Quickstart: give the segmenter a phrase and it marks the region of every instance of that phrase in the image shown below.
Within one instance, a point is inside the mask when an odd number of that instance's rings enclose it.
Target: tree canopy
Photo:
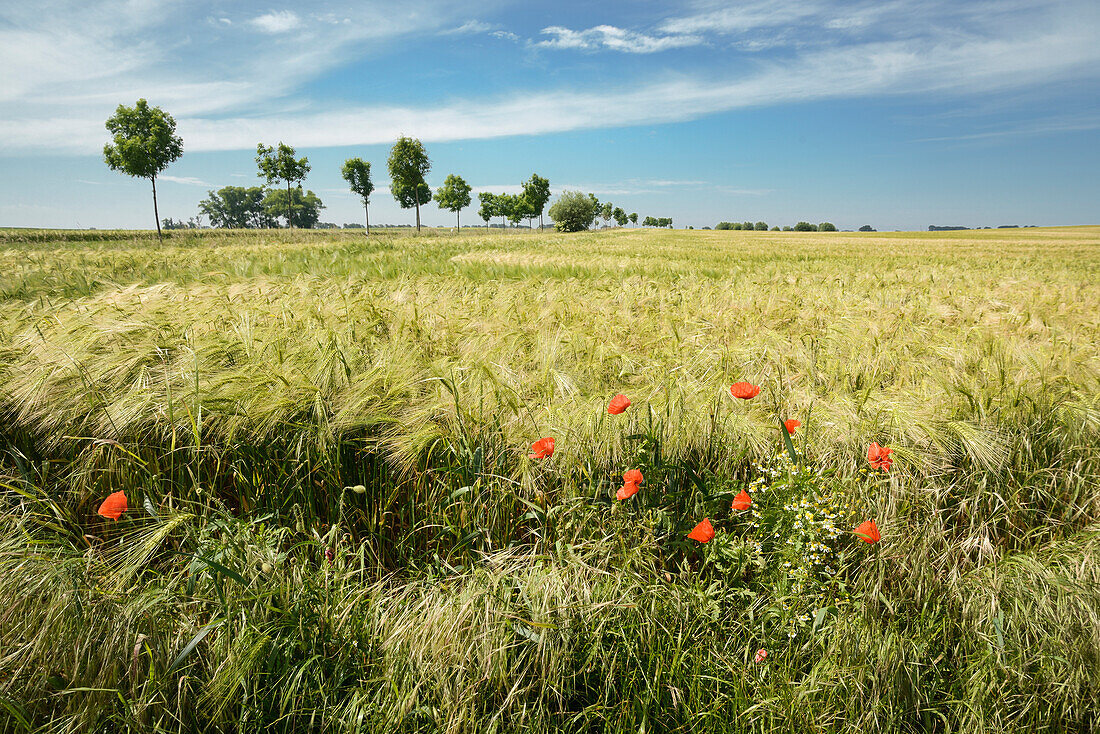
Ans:
[[[536,216],[539,217],[541,230],[543,213],[546,205],[550,198],[550,187],[549,180],[541,177],[536,174],[532,174],[531,178],[523,184],[523,197],[526,202],[527,210],[532,218]]]
[[[549,216],[554,220],[556,230],[564,232],[574,232],[588,229],[593,220],[596,203],[595,197],[577,191],[564,191],[549,209]]]
[[[401,208],[416,208],[416,226],[418,233],[421,228],[420,205],[431,201],[431,190],[424,179],[431,168],[431,162],[422,143],[417,139],[401,135],[392,148],[387,162],[391,181],[391,192]]]
[[[318,223],[321,209],[325,208],[321,200],[311,191],[303,192],[302,187],[295,187],[288,192],[281,189],[269,189],[264,199],[264,208],[273,219],[279,213],[293,212],[293,219],[302,228],[314,228]]]
[[[492,218],[497,215],[497,199],[496,195],[490,192],[479,192],[478,197],[480,205],[478,212],[478,216],[486,222],[486,227],[488,228],[489,223]]]
[[[150,107],[143,97],[132,108],[120,104],[113,115],[105,121],[105,126],[112,136],[112,142],[105,144],[103,151],[105,161],[110,169],[119,171],[133,177],[147,178],[151,181],[158,238],[162,238],[156,191],[156,176],[183,154],[183,140],[175,134],[176,123],[172,116],[157,107]]]
[[[460,229],[460,211],[471,204],[471,186],[460,176],[451,173],[444,181],[444,185],[436,191],[436,200],[440,208],[456,213],[456,223]]]
[[[199,202],[199,211],[209,219],[211,226],[218,228],[230,228],[237,229],[274,227],[276,223],[276,216],[269,216],[264,206],[266,191],[264,187],[245,187],[227,186],[215,191],[208,191],[208,197]]]
[[[347,159],[343,165],[341,171],[342,177],[347,181],[352,192],[360,196],[364,205],[366,220],[366,231],[369,236],[369,199],[375,187],[371,178],[371,164],[357,157]]]
[[[284,201],[287,207],[286,212],[289,227],[293,228],[294,224],[293,211],[291,207],[292,196],[290,192],[292,183],[302,183],[311,169],[306,157],[295,159],[296,151],[292,146],[279,142],[276,149],[261,143],[257,145],[256,161],[260,175],[270,184],[285,180],[287,193]]]

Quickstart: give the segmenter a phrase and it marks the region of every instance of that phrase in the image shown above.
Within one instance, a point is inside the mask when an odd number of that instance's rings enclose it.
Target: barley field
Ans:
[[[624,230],[575,234],[486,232],[175,232],[162,244],[141,232],[0,230],[0,732],[756,732],[1096,732],[1100,694],[1100,226],[921,233],[811,233]],[[129,507],[117,521],[96,514],[105,497],[123,491]],[[645,475],[635,496],[615,499],[628,468]],[[893,450],[888,471],[867,463],[872,441]],[[882,532],[875,544],[850,531],[868,519]],[[706,544],[687,537],[705,517],[716,532]],[[553,455],[533,459],[532,443],[553,436]],[[608,414],[608,402],[620,392],[632,402],[623,414]],[[730,395],[737,381],[761,387],[751,400]],[[745,490],[749,509],[730,505]]]

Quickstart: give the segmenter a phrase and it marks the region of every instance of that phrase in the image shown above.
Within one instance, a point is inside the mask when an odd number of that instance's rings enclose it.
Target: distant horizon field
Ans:
[[[14,731],[212,731],[249,727],[278,731],[725,732],[1095,731],[1100,692],[1100,330],[1100,225],[1071,227],[865,233],[623,229],[571,234],[490,230],[244,230],[122,231],[0,229],[0,701]],[[128,508],[116,522],[96,513],[113,492],[125,492]],[[882,538],[869,544],[851,531],[872,519]],[[892,450],[886,468],[868,462],[872,442]],[[532,443],[553,436],[553,455],[533,458]],[[632,403],[621,415],[607,409],[617,393]],[[741,381],[760,389],[742,400],[730,391]],[[631,490],[627,470],[645,477]]]

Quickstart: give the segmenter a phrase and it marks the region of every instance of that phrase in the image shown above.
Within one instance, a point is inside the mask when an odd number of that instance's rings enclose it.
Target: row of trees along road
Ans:
[[[312,191],[303,192],[302,185],[311,168],[306,157],[297,158],[295,148],[280,142],[274,147],[258,143],[256,159],[259,175],[270,185],[286,183],[285,192],[280,189],[228,187],[208,192],[208,198],[200,202],[200,210],[217,227],[276,227],[278,217],[284,213],[288,227],[314,227],[324,205]],[[156,177],[183,154],[183,141],[176,133],[176,120],[158,107],[150,107],[145,99],[139,99],[133,108],[120,105],[105,124],[113,140],[104,146],[104,160],[110,168],[131,176],[151,179],[158,238],[162,237],[156,190]],[[394,144],[387,161],[392,196],[403,209],[415,208],[417,232],[421,227],[420,206],[432,201],[433,192],[425,180],[432,164],[422,143],[414,138],[402,136]],[[519,194],[479,193],[479,216],[488,224],[496,215],[518,224],[521,220],[538,218],[542,229],[544,211],[551,194],[549,180],[533,173]],[[637,225],[638,216],[606,202],[601,204],[594,195],[565,191],[549,212],[560,231],[576,231],[594,225],[598,218],[625,226],[628,221]],[[357,157],[346,160],[340,172],[352,191],[363,200],[367,233],[369,234],[369,201],[375,187],[371,178],[371,164]],[[452,173],[434,194],[439,207],[456,213],[456,225],[461,226],[460,212],[471,204],[471,186],[461,177]],[[645,217],[644,226],[671,226],[672,219]]]
[[[543,226],[543,214],[550,197],[550,185],[548,179],[532,174],[531,178],[522,184],[522,193],[516,194],[481,192],[478,195],[479,206],[478,215],[486,224],[487,229],[491,219],[497,216],[501,217],[503,227],[506,219],[515,224],[526,218],[533,227],[533,218],[538,217],[540,230]]]

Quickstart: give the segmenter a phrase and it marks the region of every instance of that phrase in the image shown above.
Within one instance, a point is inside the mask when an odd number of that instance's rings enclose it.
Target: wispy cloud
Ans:
[[[195,177],[182,177],[170,175],[159,175],[158,180],[165,181],[185,185],[208,187],[213,185]]]
[[[542,34],[551,38],[537,42],[533,45],[540,48],[569,49],[584,49],[588,50],[605,49],[627,53],[645,54],[702,44],[702,38],[695,35],[668,35],[654,36],[609,25],[601,25],[579,31],[559,26],[551,26],[543,29]]]
[[[560,82],[556,88],[532,89],[529,85],[492,96],[435,98],[413,105],[307,105],[289,95],[368,47],[415,33],[484,32],[487,24],[460,14],[453,6],[426,0],[430,7],[396,10],[390,3],[349,6],[336,19],[352,16],[352,23],[307,22],[290,11],[270,10],[266,15],[290,13],[302,26],[275,43],[237,27],[246,21],[222,27],[205,23],[206,10],[196,20],[204,32],[182,45],[165,42],[180,4],[149,0],[131,13],[117,0],[106,20],[71,0],[67,12],[46,20],[12,3],[0,10],[0,151],[98,152],[106,135],[102,122],[120,100],[132,101],[152,89],[149,102],[162,105],[176,116],[188,151],[252,149],[257,140],[293,139],[301,147],[387,143],[402,132],[437,142],[669,123],[740,108],[888,94],[986,95],[997,90],[1034,88],[1064,79],[1100,79],[1100,14],[1090,2],[1074,3],[1067,11],[1047,0],[1013,16],[1003,9],[1012,3],[968,5],[965,11],[943,0],[826,5],[821,0],[752,2],[736,6],[701,4],[644,32],[607,25],[576,32],[557,25],[543,42],[557,48],[601,48],[636,54],[706,42],[708,51],[722,33],[727,48],[769,42],[812,22],[826,40],[797,46],[766,58],[741,55],[735,68],[726,73],[671,68],[641,80],[624,75],[620,87],[589,88]],[[843,44],[819,29],[831,21],[849,30],[883,24],[882,8],[896,9],[890,30],[880,29],[866,38],[846,36]],[[934,20],[913,21],[922,11],[934,14]],[[936,19],[953,25],[949,34],[936,26]],[[272,22],[271,29],[291,21],[288,16]],[[510,34],[502,29],[487,31],[492,35]]]
[[[979,141],[1013,137],[1036,136],[1069,132],[1080,132],[1100,129],[1100,115],[1071,115],[1064,117],[1049,117],[1025,122],[1008,127],[963,134],[921,138],[913,142]]]
[[[287,10],[269,12],[249,20],[250,25],[262,32],[269,34],[282,34],[300,27],[302,22],[295,12]]]
[[[440,31],[438,35],[460,35],[488,33],[497,29],[497,25],[488,23],[478,20],[469,20],[458,26]]]

